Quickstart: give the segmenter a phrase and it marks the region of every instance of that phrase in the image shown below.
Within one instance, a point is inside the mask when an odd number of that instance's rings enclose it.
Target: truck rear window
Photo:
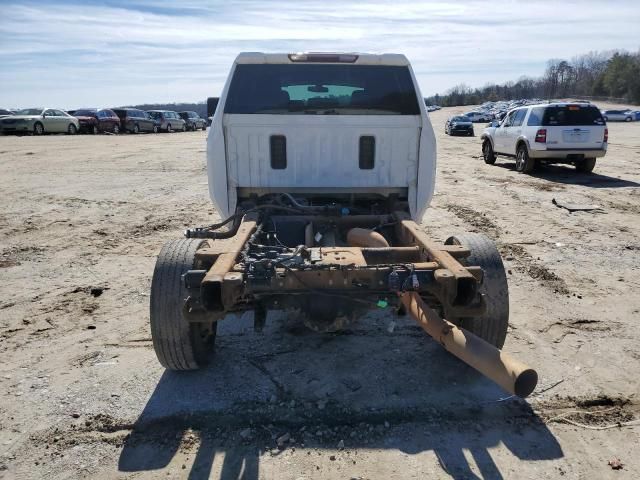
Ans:
[[[572,105],[564,106],[538,107],[532,109],[527,124],[530,126],[578,126],[601,125],[605,124],[604,120],[599,110],[595,106]]]
[[[279,114],[382,115],[386,114],[419,115],[420,111],[414,86],[408,67],[392,66],[317,64],[279,64],[275,65],[261,64],[242,64],[236,66],[225,106],[225,113],[236,114]]]

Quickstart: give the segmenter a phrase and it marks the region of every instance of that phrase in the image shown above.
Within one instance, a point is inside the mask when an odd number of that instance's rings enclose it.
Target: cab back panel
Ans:
[[[396,188],[407,190],[410,185],[416,185],[420,128],[420,116],[362,115],[337,116],[313,115],[225,115],[224,126],[227,154],[227,166],[229,187],[234,188],[284,189],[293,188],[331,189]],[[272,168],[271,136],[283,136],[286,140],[286,168]],[[373,137],[375,144],[374,148],[373,169],[360,168],[361,137]]]

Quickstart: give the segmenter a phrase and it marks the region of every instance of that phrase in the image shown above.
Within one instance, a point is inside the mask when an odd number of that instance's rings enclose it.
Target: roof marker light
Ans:
[[[358,60],[358,55],[352,54],[321,53],[296,53],[288,55],[290,61],[295,62],[325,63],[354,63]]]

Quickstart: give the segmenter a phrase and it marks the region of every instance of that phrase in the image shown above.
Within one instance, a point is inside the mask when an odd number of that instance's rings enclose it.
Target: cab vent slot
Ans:
[[[271,167],[274,169],[286,169],[287,165],[286,142],[286,137],[282,135],[272,135],[270,138],[270,147]]]
[[[375,149],[375,136],[361,136],[359,140],[359,169],[374,169]]]

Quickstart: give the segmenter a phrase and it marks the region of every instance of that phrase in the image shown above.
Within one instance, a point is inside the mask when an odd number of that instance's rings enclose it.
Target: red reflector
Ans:
[[[546,137],[547,133],[546,129],[539,129],[536,134],[535,138],[535,142],[538,143],[546,143]]]
[[[568,109],[572,111],[580,110],[580,107],[575,105],[571,105],[567,107],[569,108]]]
[[[603,142],[606,143],[608,142],[608,128],[605,128],[604,135],[604,137]]]
[[[313,53],[297,53],[297,54],[288,54],[290,61],[295,62],[303,62],[326,63],[354,63],[358,59],[358,55],[348,54]]]

